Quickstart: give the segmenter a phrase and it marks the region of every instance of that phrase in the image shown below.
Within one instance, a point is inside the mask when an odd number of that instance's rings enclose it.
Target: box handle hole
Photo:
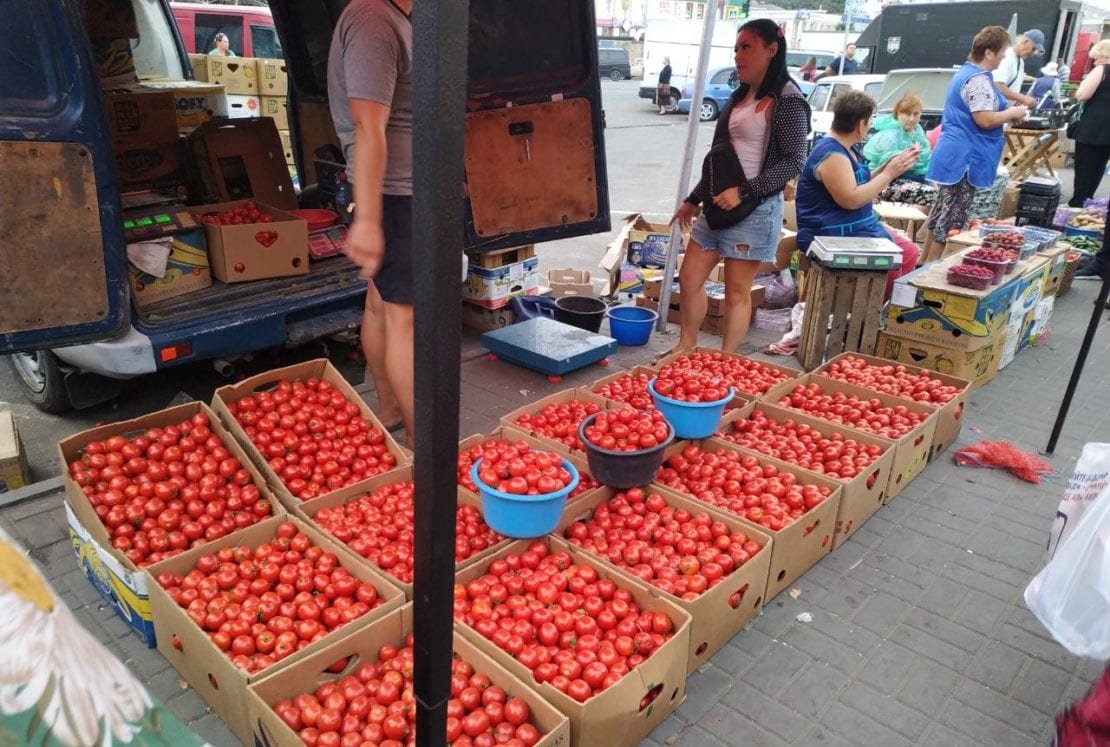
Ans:
[[[652,704],[661,692],[664,684],[660,683],[650,689],[641,700],[638,711],[642,712]]]

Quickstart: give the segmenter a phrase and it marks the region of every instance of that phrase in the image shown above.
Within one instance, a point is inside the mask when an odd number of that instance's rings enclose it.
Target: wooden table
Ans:
[[[915,207],[892,202],[878,202],[873,209],[875,213],[884,222],[890,224],[894,227],[904,231],[911,241],[916,241],[917,227],[929,216]]]
[[[1055,172],[1049,160],[1058,152],[1061,129],[1033,130],[1017,128],[1004,128],[1006,146],[1002,158],[1003,165],[1009,169],[1011,180],[1019,182],[1045,171],[1049,177],[1055,177]]]

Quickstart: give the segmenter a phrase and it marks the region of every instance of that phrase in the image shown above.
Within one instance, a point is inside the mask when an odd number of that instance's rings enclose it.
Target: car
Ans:
[[[601,77],[616,81],[620,81],[632,78],[628,52],[620,48],[606,48],[598,47],[598,70]]]
[[[642,79],[644,74],[644,61],[642,57],[635,58],[631,64],[630,73],[632,78],[637,79]]]
[[[906,93],[913,92],[920,96],[924,105],[920,123],[926,132],[940,124],[949,85],[958,68],[908,68],[890,71],[886,75],[882,87],[875,97],[877,101],[876,116],[892,113],[895,103]]]
[[[815,141],[830,131],[833,115],[833,108],[837,99],[849,90],[861,90],[878,100],[886,75],[860,74],[858,75],[828,76],[816,82],[807,97],[811,110],[811,140]]]
[[[816,71],[819,73],[823,72],[836,56],[836,53],[806,50],[791,50],[787,52],[787,64],[788,70],[795,79],[801,82],[799,72],[802,67],[806,65],[811,58],[816,58]]]
[[[701,105],[698,109],[699,120],[705,122],[715,120],[737,85],[736,71],[733,66],[711,69],[707,74],[706,90],[703,96]],[[693,83],[682,87],[680,97],[677,103],[677,110],[682,113],[689,113],[691,109],[691,100]],[[804,96],[812,88],[812,84],[794,78]]]

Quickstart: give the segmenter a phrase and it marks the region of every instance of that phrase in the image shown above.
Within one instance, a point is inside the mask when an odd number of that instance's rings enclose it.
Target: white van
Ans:
[[[844,93],[850,90],[861,90],[878,100],[886,75],[866,74],[857,75],[831,76],[823,78],[816,83],[807,98],[811,109],[811,140],[815,141],[829,132],[833,118],[833,110],[836,100]]]

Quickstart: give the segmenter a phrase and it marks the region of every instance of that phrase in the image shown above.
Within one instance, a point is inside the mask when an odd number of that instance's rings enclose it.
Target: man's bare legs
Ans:
[[[387,427],[393,427],[402,421],[402,412],[396,392],[389,379],[385,362],[387,349],[386,332],[386,306],[373,283],[369,281],[366,302],[360,334],[360,341],[367,364],[367,372],[373,381],[378,401],[378,416]]]
[[[408,446],[412,448],[414,429],[414,339],[413,326],[414,314],[412,305],[387,302],[383,302],[384,309],[385,329],[384,369],[399,408],[405,427]]]

